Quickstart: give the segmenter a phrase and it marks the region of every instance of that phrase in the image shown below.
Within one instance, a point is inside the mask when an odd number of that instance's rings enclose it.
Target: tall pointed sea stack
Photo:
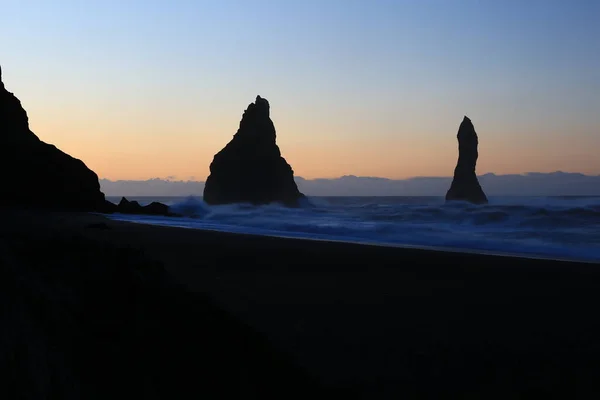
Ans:
[[[488,200],[480,185],[475,171],[478,157],[478,137],[471,121],[466,115],[459,128],[457,136],[459,147],[459,156],[457,165],[455,169],[454,176],[451,186],[446,195],[446,201],[467,201],[476,204],[486,204]]]
[[[282,156],[276,142],[276,133],[274,125],[270,117],[270,109],[269,102],[257,95],[255,102],[250,104],[244,113],[237,132],[229,143],[219,152],[215,155],[210,167],[210,175],[205,183],[204,196],[204,201],[209,204],[219,204],[240,203],[263,204],[278,202],[288,206],[297,206],[299,201],[304,195],[299,191],[295,182],[292,169]]]
[[[2,73],[0,68],[0,139],[2,143],[0,158],[0,168],[3,172],[3,177],[0,183],[0,206],[9,207],[21,207],[43,209],[54,209],[74,211],[101,211],[105,205],[105,197],[101,191],[97,175],[81,161],[72,157],[53,146],[42,141],[29,129],[28,117],[18,98],[6,90],[2,78]]]

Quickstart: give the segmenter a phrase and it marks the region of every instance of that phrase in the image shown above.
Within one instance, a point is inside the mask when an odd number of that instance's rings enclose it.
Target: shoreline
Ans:
[[[352,240],[347,240],[331,238],[325,238],[269,233],[260,233],[238,232],[230,231],[223,229],[219,229],[178,225],[172,225],[157,223],[150,220],[134,220],[122,219],[105,214],[99,213],[91,213],[93,214],[103,216],[112,221],[137,224],[160,227],[222,233],[237,235],[243,235],[295,240],[301,240],[331,243],[338,243],[361,246],[368,246],[414,250],[450,253],[469,254],[494,257],[517,258],[531,259],[547,261],[559,261],[580,263],[587,264],[596,264],[600,266],[600,260],[594,260],[563,257],[555,257],[541,254],[505,252],[491,250],[438,246],[411,244],[407,244],[388,242],[360,241],[360,239]],[[172,216],[170,217],[155,217],[161,219],[175,220],[178,218],[187,218],[189,217]],[[127,214],[120,214],[126,217],[127,219]]]

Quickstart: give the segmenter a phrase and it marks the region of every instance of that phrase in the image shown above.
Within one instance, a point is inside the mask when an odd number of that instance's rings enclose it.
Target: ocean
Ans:
[[[143,205],[155,201],[163,202],[184,217],[163,217],[114,214],[113,219],[149,224],[252,234],[376,244],[388,246],[412,246],[467,251],[485,252],[600,262],[600,196],[528,197],[491,197],[488,205],[473,205],[465,203],[446,204],[443,197],[308,197],[309,204],[300,208],[292,209],[273,204],[264,206],[238,205],[208,206],[198,197],[126,197],[130,200],[137,200]],[[106,197],[117,204],[121,197]]]

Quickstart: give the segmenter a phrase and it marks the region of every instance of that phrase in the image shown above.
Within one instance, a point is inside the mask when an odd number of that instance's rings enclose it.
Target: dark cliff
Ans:
[[[29,128],[28,116],[19,99],[5,88],[0,68],[0,137],[3,144],[0,156],[0,167],[4,172],[4,180],[0,188],[0,206],[16,206],[30,208],[88,211],[95,211],[103,209],[105,202],[104,195],[101,191],[97,175],[80,160],[72,157],[55,147],[40,140]]]

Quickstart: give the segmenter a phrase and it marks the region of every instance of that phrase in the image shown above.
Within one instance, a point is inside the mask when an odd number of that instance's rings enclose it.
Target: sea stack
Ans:
[[[478,157],[478,137],[474,127],[470,119],[466,115],[459,128],[457,136],[459,147],[459,156],[451,186],[446,195],[446,201],[465,201],[477,204],[486,204],[488,200],[479,183],[476,173],[476,165]]]
[[[280,203],[291,207],[298,206],[300,200],[305,196],[299,191],[295,182],[292,168],[281,155],[280,150],[276,143],[276,131],[270,116],[270,106],[268,101],[257,95],[255,102],[250,104],[243,114],[238,130],[231,141],[219,152],[215,155],[210,167],[210,174],[205,184],[204,195],[204,201],[209,204],[251,203],[255,205],[273,203]]]
[[[0,67],[0,136],[3,144],[0,159],[0,166],[4,174],[0,189],[0,207],[20,207],[40,209],[53,209],[69,211],[99,211],[105,207],[105,196],[101,191],[97,175],[80,160],[72,157],[55,147],[40,140],[29,128],[28,117],[18,98],[6,90],[2,78],[2,72]]]

